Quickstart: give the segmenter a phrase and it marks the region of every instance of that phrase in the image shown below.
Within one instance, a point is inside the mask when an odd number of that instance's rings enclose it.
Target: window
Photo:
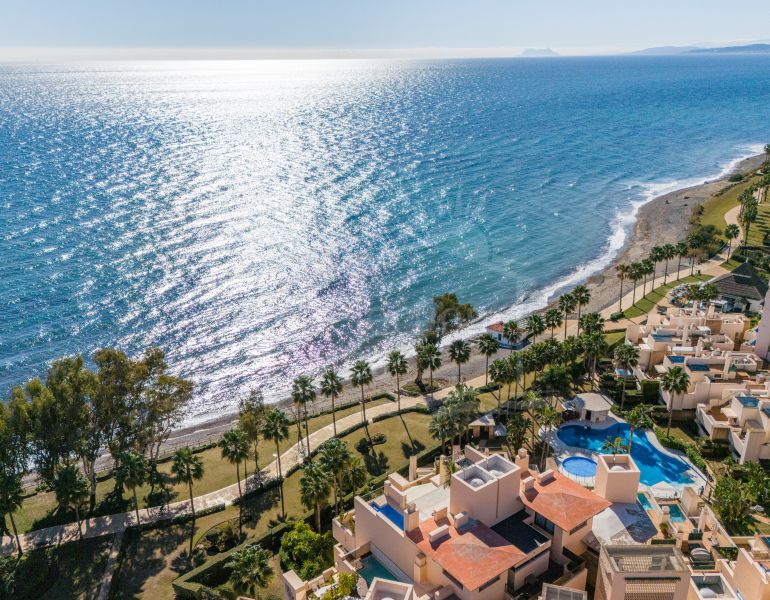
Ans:
[[[553,523],[538,513],[535,513],[535,517],[534,522],[537,526],[551,534],[554,534],[555,527]]]

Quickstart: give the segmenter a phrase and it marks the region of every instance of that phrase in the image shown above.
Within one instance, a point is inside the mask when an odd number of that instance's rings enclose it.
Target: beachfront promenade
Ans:
[[[69,523],[20,534],[21,545],[25,551],[78,539],[77,523]],[[89,518],[82,521],[83,537],[94,537],[121,532],[136,523],[136,515],[134,511]],[[238,483],[194,498],[196,512],[222,504],[231,505],[239,496]],[[142,523],[150,523],[190,512],[190,500],[175,501],[163,509],[157,507],[142,509],[138,512]],[[284,472],[302,462],[302,452],[299,444],[295,444],[281,455],[281,466]],[[367,419],[370,424],[375,417],[396,413],[398,408],[396,402],[367,408]],[[333,425],[330,424],[310,434],[310,447],[314,449],[333,436]],[[360,413],[356,412],[337,420],[338,430],[343,430],[360,422],[361,418]],[[9,536],[3,536],[0,548],[0,554],[7,555],[16,551],[15,540]],[[277,461],[274,461],[261,470],[262,482],[277,477]],[[420,404],[425,405],[425,398],[402,397],[402,408],[409,408]],[[257,478],[252,475],[241,481],[244,493],[252,491],[257,487]],[[452,388],[450,387],[435,393],[435,398],[443,398]]]

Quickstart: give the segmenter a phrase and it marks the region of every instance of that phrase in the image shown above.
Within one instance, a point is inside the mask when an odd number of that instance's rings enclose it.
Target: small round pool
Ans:
[[[562,466],[565,471],[573,475],[581,477],[595,477],[597,468],[597,464],[594,460],[580,456],[572,456],[574,457],[569,457],[562,461]]]

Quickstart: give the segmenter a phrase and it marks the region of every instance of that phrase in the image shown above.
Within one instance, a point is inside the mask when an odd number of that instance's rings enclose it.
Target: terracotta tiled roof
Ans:
[[[487,326],[487,330],[502,334],[504,325],[502,321],[494,323],[493,323]]]
[[[420,550],[433,560],[468,590],[474,590],[523,561],[526,554],[482,523],[475,521],[459,530],[452,526],[445,519],[437,522],[432,517],[422,522],[418,528],[407,534]],[[443,525],[448,525],[449,534],[433,543],[429,541],[428,533]]]
[[[526,506],[538,513],[565,531],[569,531],[606,509],[612,503],[559,473],[554,471],[553,477],[541,485],[536,476],[533,490],[525,490],[522,482],[521,499]],[[525,470],[522,474],[522,481],[532,474]]]

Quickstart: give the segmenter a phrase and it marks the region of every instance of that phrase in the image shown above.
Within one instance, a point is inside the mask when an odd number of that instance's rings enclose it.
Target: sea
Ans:
[[[195,380],[195,397],[186,417],[186,425],[229,412],[249,389],[260,388],[270,400],[282,396],[299,373],[317,374],[331,364],[343,370],[359,357],[378,364],[393,347],[409,348],[432,314],[432,296],[451,291],[476,307],[481,318],[465,334],[478,333],[489,320],[522,316],[609,264],[627,239],[639,206],[658,194],[715,177],[770,141],[770,56],[626,57],[404,61],[384,60],[170,61],[0,65],[0,396],[6,397],[11,387],[44,373],[55,358],[112,345],[136,356],[151,345],[165,349],[172,371]]]

